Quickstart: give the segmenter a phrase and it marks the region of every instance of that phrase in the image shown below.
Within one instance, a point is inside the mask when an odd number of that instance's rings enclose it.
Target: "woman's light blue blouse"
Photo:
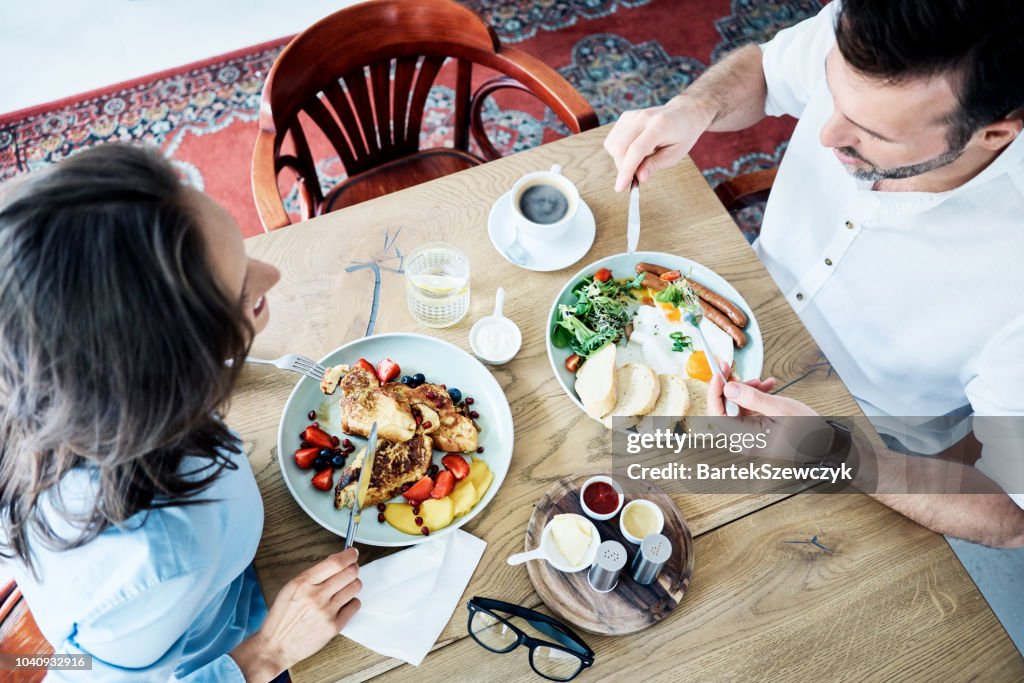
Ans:
[[[59,653],[93,655],[93,671],[50,671],[46,681],[244,681],[238,666],[228,653],[261,625],[268,611],[251,564],[263,529],[263,504],[245,453],[231,456],[238,469],[224,470],[212,486],[197,497],[215,502],[157,509],[135,515],[121,528],[109,528],[85,546],[67,551],[51,551],[38,542],[31,543],[39,574],[37,579],[20,563],[6,561],[0,572],[13,574],[42,632]],[[96,497],[95,482],[88,469],[67,474],[60,487],[61,500],[70,510],[85,509]],[[43,508],[56,531],[74,537],[78,532],[53,513],[54,495],[47,497]],[[186,459],[183,472],[207,462]]]

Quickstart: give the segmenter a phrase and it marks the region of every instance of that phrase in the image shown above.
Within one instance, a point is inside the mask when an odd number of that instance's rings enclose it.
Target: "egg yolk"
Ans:
[[[689,377],[705,382],[709,382],[712,376],[712,372],[704,352],[702,351],[695,351],[689,357],[686,364],[686,371]]]

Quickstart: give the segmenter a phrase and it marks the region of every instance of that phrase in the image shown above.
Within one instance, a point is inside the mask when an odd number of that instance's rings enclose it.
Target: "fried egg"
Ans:
[[[707,382],[712,378],[712,371],[693,326],[682,320],[677,308],[659,303],[655,306],[643,305],[638,308],[633,320],[633,332],[628,342],[618,356],[616,364],[637,363],[649,366],[658,374],[674,374]],[[721,362],[726,362],[731,366],[734,360],[734,344],[730,335],[705,318],[699,324],[714,356]],[[683,351],[673,351],[674,341],[670,335],[677,332],[691,340],[690,347]]]

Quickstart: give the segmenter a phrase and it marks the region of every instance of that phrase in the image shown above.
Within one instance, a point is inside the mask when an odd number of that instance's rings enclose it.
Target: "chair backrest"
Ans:
[[[328,140],[349,176],[418,151],[422,118],[428,94],[447,58],[456,59],[454,130],[454,148],[468,152],[471,134],[489,159],[498,155],[473,117],[479,117],[483,98],[499,88],[513,87],[531,92],[552,110],[573,134],[598,126],[598,118],[590,105],[560,74],[540,60],[515,49],[502,46],[493,30],[474,12],[450,0],[373,0],[335,12],[299,34],[279,55],[267,77],[261,102],[260,127],[253,159],[253,189],[258,211],[266,229],[280,228],[290,222],[278,190],[278,174],[286,167],[297,175],[307,205],[304,212],[315,216],[323,199],[309,142],[311,127]],[[474,64],[504,74],[471,90]],[[286,137],[295,151],[282,154]]]
[[[11,579],[0,588],[0,653],[9,654],[51,654],[53,649],[40,632],[15,582]],[[15,673],[13,680],[22,683],[33,683],[44,680],[46,670],[28,670]]]

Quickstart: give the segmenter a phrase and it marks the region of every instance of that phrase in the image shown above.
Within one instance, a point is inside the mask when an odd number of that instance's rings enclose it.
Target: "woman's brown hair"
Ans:
[[[153,150],[112,143],[85,151],[23,181],[0,201],[0,556],[19,559],[32,568],[31,545],[37,541],[56,549],[77,547],[144,510],[201,502],[198,497],[242,449],[220,418],[253,334],[237,296],[226,292],[209,268],[197,212],[172,166]],[[90,509],[73,511],[61,501],[59,482],[75,468],[89,468],[98,492]],[[81,531],[69,538],[54,532],[49,515],[56,514]]]

